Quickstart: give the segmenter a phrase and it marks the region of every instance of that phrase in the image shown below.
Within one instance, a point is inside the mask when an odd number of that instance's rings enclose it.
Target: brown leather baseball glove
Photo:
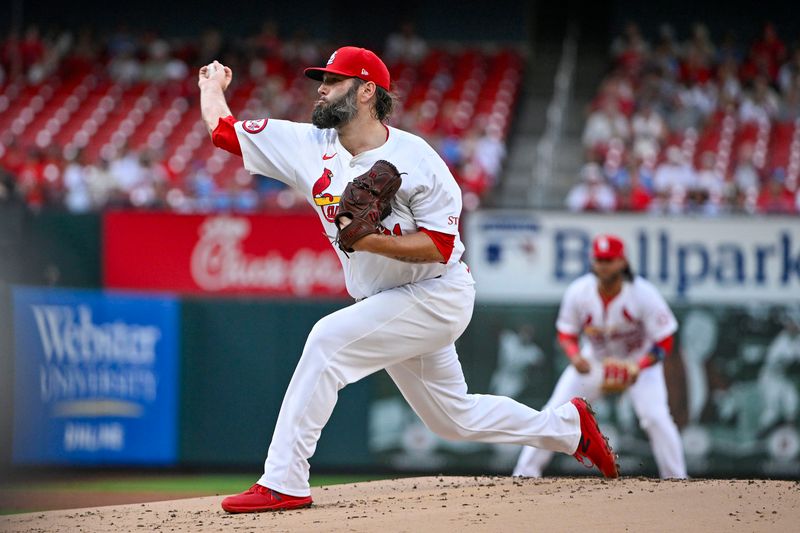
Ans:
[[[338,231],[336,241],[340,249],[346,252],[354,252],[353,244],[368,234],[379,233],[378,224],[391,213],[391,201],[400,187],[402,180],[401,175],[394,165],[384,160],[379,160],[365,173],[355,178],[352,182],[348,183],[340,199],[338,212],[335,219]],[[345,224],[344,217],[353,220],[349,224]]]
[[[604,377],[602,387],[603,393],[618,393],[625,390],[637,380],[639,372],[639,366],[635,363],[623,361],[615,358],[608,358],[603,361],[603,367]]]

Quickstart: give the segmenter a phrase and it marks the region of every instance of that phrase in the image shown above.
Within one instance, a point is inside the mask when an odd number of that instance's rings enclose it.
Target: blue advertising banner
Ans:
[[[14,287],[13,291],[15,350],[13,462],[19,464],[174,464],[177,456],[177,433],[179,305],[175,298],[111,293],[101,291]]]

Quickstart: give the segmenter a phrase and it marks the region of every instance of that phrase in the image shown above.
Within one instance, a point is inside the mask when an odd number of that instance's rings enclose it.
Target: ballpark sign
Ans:
[[[551,212],[511,211],[479,211],[469,218],[466,229],[467,257],[477,283],[478,299],[489,302],[558,302],[570,281],[590,270],[589,256],[593,237],[600,233],[615,233],[625,241],[629,261],[634,271],[650,280],[671,302],[713,302],[738,303],[753,301],[781,303],[797,301],[800,296],[800,219],[789,217],[657,217],[617,214],[604,216]]]
[[[177,291],[187,293],[228,294],[253,294],[277,296],[346,296],[343,273],[338,258],[320,229],[318,218],[312,214],[226,216],[180,215],[167,213],[115,212],[104,215],[103,228],[104,281],[106,286],[115,288]]]
[[[15,287],[14,291],[15,373],[13,454],[14,462],[22,464],[172,464],[176,461],[177,442],[178,304],[174,298],[106,294],[99,291]]]

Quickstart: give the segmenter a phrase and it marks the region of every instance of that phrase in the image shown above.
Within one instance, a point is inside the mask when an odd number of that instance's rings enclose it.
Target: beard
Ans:
[[[353,83],[349,90],[337,100],[326,103],[319,103],[313,108],[311,123],[318,128],[323,129],[337,128],[345,125],[355,118],[358,112],[357,103],[357,92],[359,84]]]

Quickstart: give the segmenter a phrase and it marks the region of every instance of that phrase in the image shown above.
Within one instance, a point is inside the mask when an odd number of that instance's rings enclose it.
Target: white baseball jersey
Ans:
[[[238,121],[235,126],[242,152],[245,168],[252,173],[275,178],[300,192],[316,210],[327,234],[332,241],[337,231],[334,221],[341,195],[347,183],[365,172],[379,159],[393,163],[402,174],[402,184],[392,203],[392,212],[382,223],[386,234],[403,235],[417,232],[421,228],[455,236],[455,244],[447,265],[438,263],[407,263],[370,253],[356,252],[346,255],[334,246],[344,269],[347,291],[357,300],[390,288],[437,277],[445,273],[448,266],[459,262],[464,250],[458,231],[458,219],[461,209],[461,193],[448,167],[421,137],[387,126],[388,139],[381,147],[353,156],[340,144],[336,129],[319,129],[311,124],[272,119]]]
[[[559,332],[575,335],[584,334],[584,341],[581,351],[583,356],[599,359],[610,357],[637,359],[649,352],[653,344],[674,333],[677,329],[677,321],[663,298],[651,283],[643,278],[636,276],[632,282],[624,282],[620,293],[605,306],[597,289],[598,280],[592,272],[572,281],[563,298],[556,326]]]
[[[410,264],[363,251],[348,255],[335,248],[342,264],[349,293],[359,301],[323,318],[312,328],[282,403],[259,484],[284,494],[301,497],[310,495],[308,459],[313,455],[322,429],[332,413],[340,388],[384,368],[425,425],[444,437],[495,443],[523,444],[573,454],[580,439],[580,415],[571,402],[540,413],[507,397],[469,394],[454,344],[469,323],[474,303],[474,282],[466,266],[459,261],[464,249],[457,230],[461,205],[460,191],[442,159],[420,137],[389,127],[384,145],[354,157],[341,146],[336,130],[321,130],[311,125],[271,119],[236,123],[235,128],[247,170],[281,180],[304,195],[316,210],[331,241],[336,234],[335,217],[341,195],[347,183],[381,159],[389,161],[402,173],[402,184],[392,204],[393,213],[382,221],[386,234],[409,234],[425,229],[454,236],[454,247],[447,264]]]

